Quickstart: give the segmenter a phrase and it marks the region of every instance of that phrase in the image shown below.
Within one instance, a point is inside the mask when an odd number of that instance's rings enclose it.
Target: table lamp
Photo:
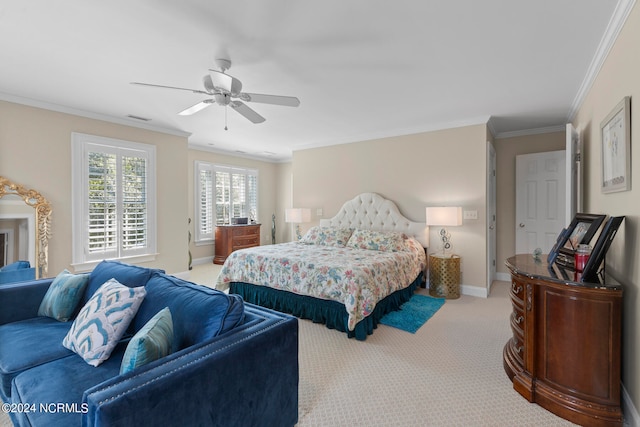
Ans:
[[[450,226],[458,226],[462,225],[462,207],[426,207],[426,224],[429,226],[441,226],[440,235],[440,239],[442,247],[442,252],[444,256],[446,250],[450,250],[452,247],[450,234],[445,227]]]
[[[299,241],[301,239],[300,226],[299,224],[303,223],[307,223],[311,221],[311,210],[308,208],[289,208],[285,210],[285,223],[296,223],[296,236]]]

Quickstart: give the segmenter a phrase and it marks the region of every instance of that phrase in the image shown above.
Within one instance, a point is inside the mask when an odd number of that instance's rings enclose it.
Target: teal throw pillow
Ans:
[[[97,290],[80,311],[63,341],[63,346],[77,353],[91,366],[97,366],[108,359],[116,345],[119,342],[136,313],[146,294],[145,287],[131,288],[121,284],[115,279],[110,279]]]
[[[121,363],[120,374],[124,374],[148,363],[152,362],[168,355],[171,353],[171,344],[173,340],[173,323],[171,313],[167,306],[150,319],[133,337],[127,346],[123,359]]]
[[[70,319],[77,307],[89,281],[89,274],[72,274],[66,269],[56,276],[46,293],[40,305],[38,312],[38,316],[43,316],[50,317],[59,321],[65,322]]]

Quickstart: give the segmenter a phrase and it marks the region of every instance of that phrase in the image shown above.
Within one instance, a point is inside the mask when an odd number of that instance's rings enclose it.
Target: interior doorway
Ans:
[[[557,151],[520,155],[516,156],[516,249],[516,253],[531,253],[539,247],[543,253],[548,253],[555,243],[558,235],[565,225],[566,165],[566,151]]]

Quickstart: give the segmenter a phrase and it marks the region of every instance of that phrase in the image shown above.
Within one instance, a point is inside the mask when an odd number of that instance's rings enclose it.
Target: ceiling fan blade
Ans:
[[[239,113],[249,120],[255,124],[264,122],[265,118],[260,115],[252,109],[245,104],[240,101],[232,101],[229,105]]]
[[[213,103],[214,103],[214,100],[210,99],[209,99],[202,101],[178,113],[179,115],[183,115],[183,116],[195,114]]]
[[[159,88],[170,89],[180,90],[187,91],[195,93],[209,95],[207,92],[200,90],[185,88],[169,86],[162,85],[152,84],[137,82],[131,82],[130,84],[143,86]]]
[[[211,72],[210,77],[212,81],[214,87],[230,93],[234,96],[238,96],[242,89],[242,83],[237,79],[227,74],[214,70],[210,69]]]
[[[242,93],[238,96],[244,101],[249,102],[253,102],[285,106],[296,107],[300,105],[299,99],[295,97],[285,96],[270,95],[249,93]]]

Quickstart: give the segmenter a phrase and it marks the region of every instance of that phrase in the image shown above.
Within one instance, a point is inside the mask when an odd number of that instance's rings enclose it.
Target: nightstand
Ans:
[[[434,297],[444,297],[448,299],[460,298],[460,256],[456,255],[444,254],[440,253],[438,254],[430,254],[429,259],[429,294]]]

